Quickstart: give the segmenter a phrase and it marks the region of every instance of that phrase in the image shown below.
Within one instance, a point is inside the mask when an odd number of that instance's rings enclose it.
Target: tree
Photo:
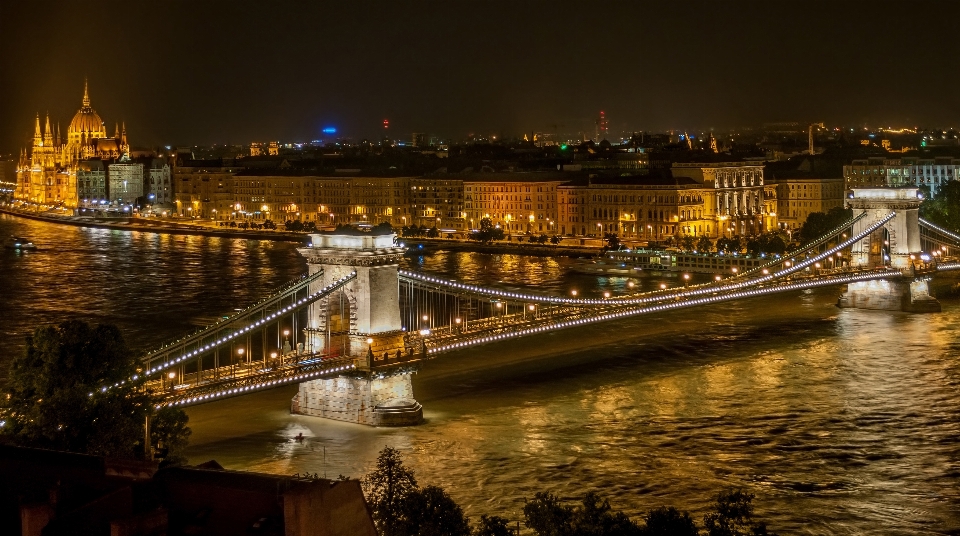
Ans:
[[[562,239],[559,235],[553,235],[550,239],[551,243],[554,245],[558,245],[561,243]]]
[[[524,506],[525,525],[533,530],[539,536],[639,536],[642,530],[622,512],[613,512],[608,501],[591,491],[582,499],[580,507],[572,507],[562,504],[556,496],[548,493],[540,492]]]
[[[406,497],[417,490],[417,482],[413,472],[404,466],[401,453],[397,450],[386,446],[380,453],[378,457],[376,468],[361,481],[367,495],[368,502],[372,508],[374,521],[381,536],[402,536],[403,516],[405,509]]]
[[[533,499],[525,504],[523,510],[525,526],[533,530],[539,536],[564,536],[572,534],[572,523],[574,515],[574,509],[569,506],[562,504],[558,497],[548,492],[537,492]]]
[[[0,418],[6,421],[1,433],[21,445],[116,457],[133,457],[144,453],[143,436],[146,417],[158,414],[160,426],[152,431],[152,438],[179,453],[185,445],[189,432],[186,415],[181,409],[154,410],[160,399],[144,389],[139,362],[128,348],[118,328],[111,325],[91,326],[82,321],[72,320],[53,326],[39,327],[29,336],[23,353],[12,361],[6,397],[0,398]]]
[[[499,227],[493,225],[491,218],[482,218],[480,221],[480,226],[478,231],[470,233],[469,237],[482,243],[487,243],[493,240],[504,240],[504,231]]]
[[[759,536],[768,534],[764,523],[754,523],[752,501],[755,495],[739,490],[729,490],[718,494],[715,511],[704,516],[704,525],[708,536]]]
[[[473,536],[514,536],[514,532],[509,526],[508,520],[499,516],[489,516],[482,514],[473,532]]]
[[[402,511],[399,522],[399,529],[398,536],[470,536],[470,530],[468,521],[459,505],[441,488],[437,486],[428,486],[422,489],[416,489],[407,494],[402,503]]]
[[[389,222],[382,222],[370,228],[373,235],[387,235],[391,234],[395,231],[392,226]]]
[[[691,235],[685,235],[681,237],[679,242],[681,247],[684,251],[693,251],[696,246],[696,239]]]
[[[935,224],[955,232],[960,231],[960,181],[953,180],[945,183],[940,186],[935,196],[926,195],[920,207],[920,216]]]
[[[151,423],[151,444],[163,450],[163,465],[181,465],[187,461],[183,455],[188,443],[188,439],[192,432],[187,426],[188,417],[182,409],[165,406],[156,411]]]
[[[620,246],[621,242],[618,236],[614,233],[605,233],[603,237],[606,243],[606,248],[610,250],[617,250]]]
[[[643,536],[698,536],[699,532],[695,522],[688,512],[681,512],[673,507],[660,507],[647,513],[645,517],[645,526],[642,532]]]
[[[808,243],[820,238],[839,226],[848,220],[852,218],[852,209],[838,207],[834,207],[827,213],[818,212],[810,213],[804,223],[801,227],[799,233],[802,243]]]
[[[712,242],[706,235],[701,235],[696,245],[696,250],[702,252],[710,252],[713,246]]]

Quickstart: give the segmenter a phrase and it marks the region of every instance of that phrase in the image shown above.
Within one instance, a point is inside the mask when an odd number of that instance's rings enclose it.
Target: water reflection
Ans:
[[[739,485],[758,494],[757,508],[779,533],[940,534],[960,531],[960,365],[957,360],[960,308],[955,298],[944,300],[944,314],[924,316],[835,309],[835,289],[724,304],[699,311],[654,315],[475,349],[428,363],[414,379],[416,397],[424,404],[427,424],[411,429],[375,429],[289,415],[287,408],[295,388],[284,388],[191,408],[192,462],[216,459],[227,467],[270,472],[360,476],[370,470],[378,452],[385,444],[403,450],[423,483],[444,485],[474,519],[483,512],[519,518],[524,498],[542,490],[573,498],[593,489],[610,497],[614,507],[635,514],[663,503],[702,512],[719,488]],[[293,244],[58,227],[0,216],[0,236],[23,234],[49,250],[26,254],[0,252],[0,347],[8,357],[33,325],[76,316],[119,324],[135,347],[148,347],[187,331],[208,318],[243,306],[305,271]],[[470,283],[527,286],[558,293],[628,292],[628,278],[599,278],[566,273],[571,260],[455,253],[405,259],[406,268],[426,270]],[[674,279],[635,279],[638,290],[679,283]]]

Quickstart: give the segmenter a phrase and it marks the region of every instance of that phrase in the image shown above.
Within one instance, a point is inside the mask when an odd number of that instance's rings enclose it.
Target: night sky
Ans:
[[[422,2],[218,1],[1,1],[0,6],[0,152],[14,152],[31,140],[34,114],[49,111],[64,130],[81,103],[84,75],[89,77],[92,103],[113,133],[114,121],[125,121],[133,145],[236,143],[274,139],[287,142],[322,138],[321,129],[330,125],[353,139],[380,137],[382,119],[389,118],[391,138],[407,140],[414,131],[459,139],[469,135],[515,135],[525,131],[591,132],[598,111],[606,110],[612,135],[631,130],[724,130],[779,120],[854,125],[960,126],[960,42],[956,32],[960,2],[754,1],[697,2],[481,1]]]

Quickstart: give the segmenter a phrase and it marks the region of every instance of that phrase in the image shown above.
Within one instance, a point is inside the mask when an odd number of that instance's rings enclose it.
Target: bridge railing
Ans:
[[[734,299],[753,297],[782,292],[862,281],[903,277],[899,271],[885,268],[870,270],[849,267],[827,273],[819,273],[790,280],[767,281],[752,288],[737,289],[731,288],[718,288],[710,295],[681,295],[655,303],[633,306],[612,307],[603,311],[580,310],[575,314],[560,318],[545,318],[521,324],[504,324],[486,333],[468,333],[461,337],[447,337],[440,339],[426,338],[428,356],[470,346],[591,323],[638,315],[722,302]]]
[[[819,238],[795,251],[785,253],[779,258],[742,273],[741,276],[745,277],[749,277],[754,274],[763,273],[764,268],[768,270],[772,267],[779,265],[796,258],[828,242],[832,239],[841,234],[867,215],[868,213],[864,212],[850,219]]]
[[[323,272],[319,271],[316,273],[293,281],[282,287],[279,291],[236,313],[211,325],[205,327],[187,336],[165,344],[160,347],[145,354],[142,359],[146,361],[152,361],[162,357],[166,353],[175,352],[177,348],[188,346],[225,327],[234,322],[248,318],[272,307],[302,290],[323,276]]]
[[[302,298],[267,315],[268,310],[256,306],[255,314],[263,313],[262,317],[243,327],[236,328],[232,332],[225,334],[220,333],[227,327],[209,330],[205,335],[217,337],[212,341],[204,345],[205,337],[196,336],[191,338],[189,343],[178,344],[176,348],[163,353],[150,355],[144,359],[148,366],[144,375],[148,377],[172,367],[181,365],[185,361],[201,357],[205,354],[214,351],[219,347],[233,343],[240,336],[265,327],[272,322],[278,321],[280,316],[295,312],[336,291],[356,277],[356,272],[353,272]],[[160,359],[164,361],[156,367],[151,364]],[[316,281],[317,277],[313,277],[309,282]],[[182,354],[174,357],[176,353]]]

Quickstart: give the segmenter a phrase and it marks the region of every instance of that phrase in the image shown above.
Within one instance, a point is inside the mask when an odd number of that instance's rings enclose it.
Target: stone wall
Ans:
[[[300,414],[374,426],[392,426],[418,424],[422,419],[422,409],[413,396],[411,373],[404,373],[381,378],[374,376],[360,378],[341,376],[336,378],[315,380],[301,383],[296,402]]]

